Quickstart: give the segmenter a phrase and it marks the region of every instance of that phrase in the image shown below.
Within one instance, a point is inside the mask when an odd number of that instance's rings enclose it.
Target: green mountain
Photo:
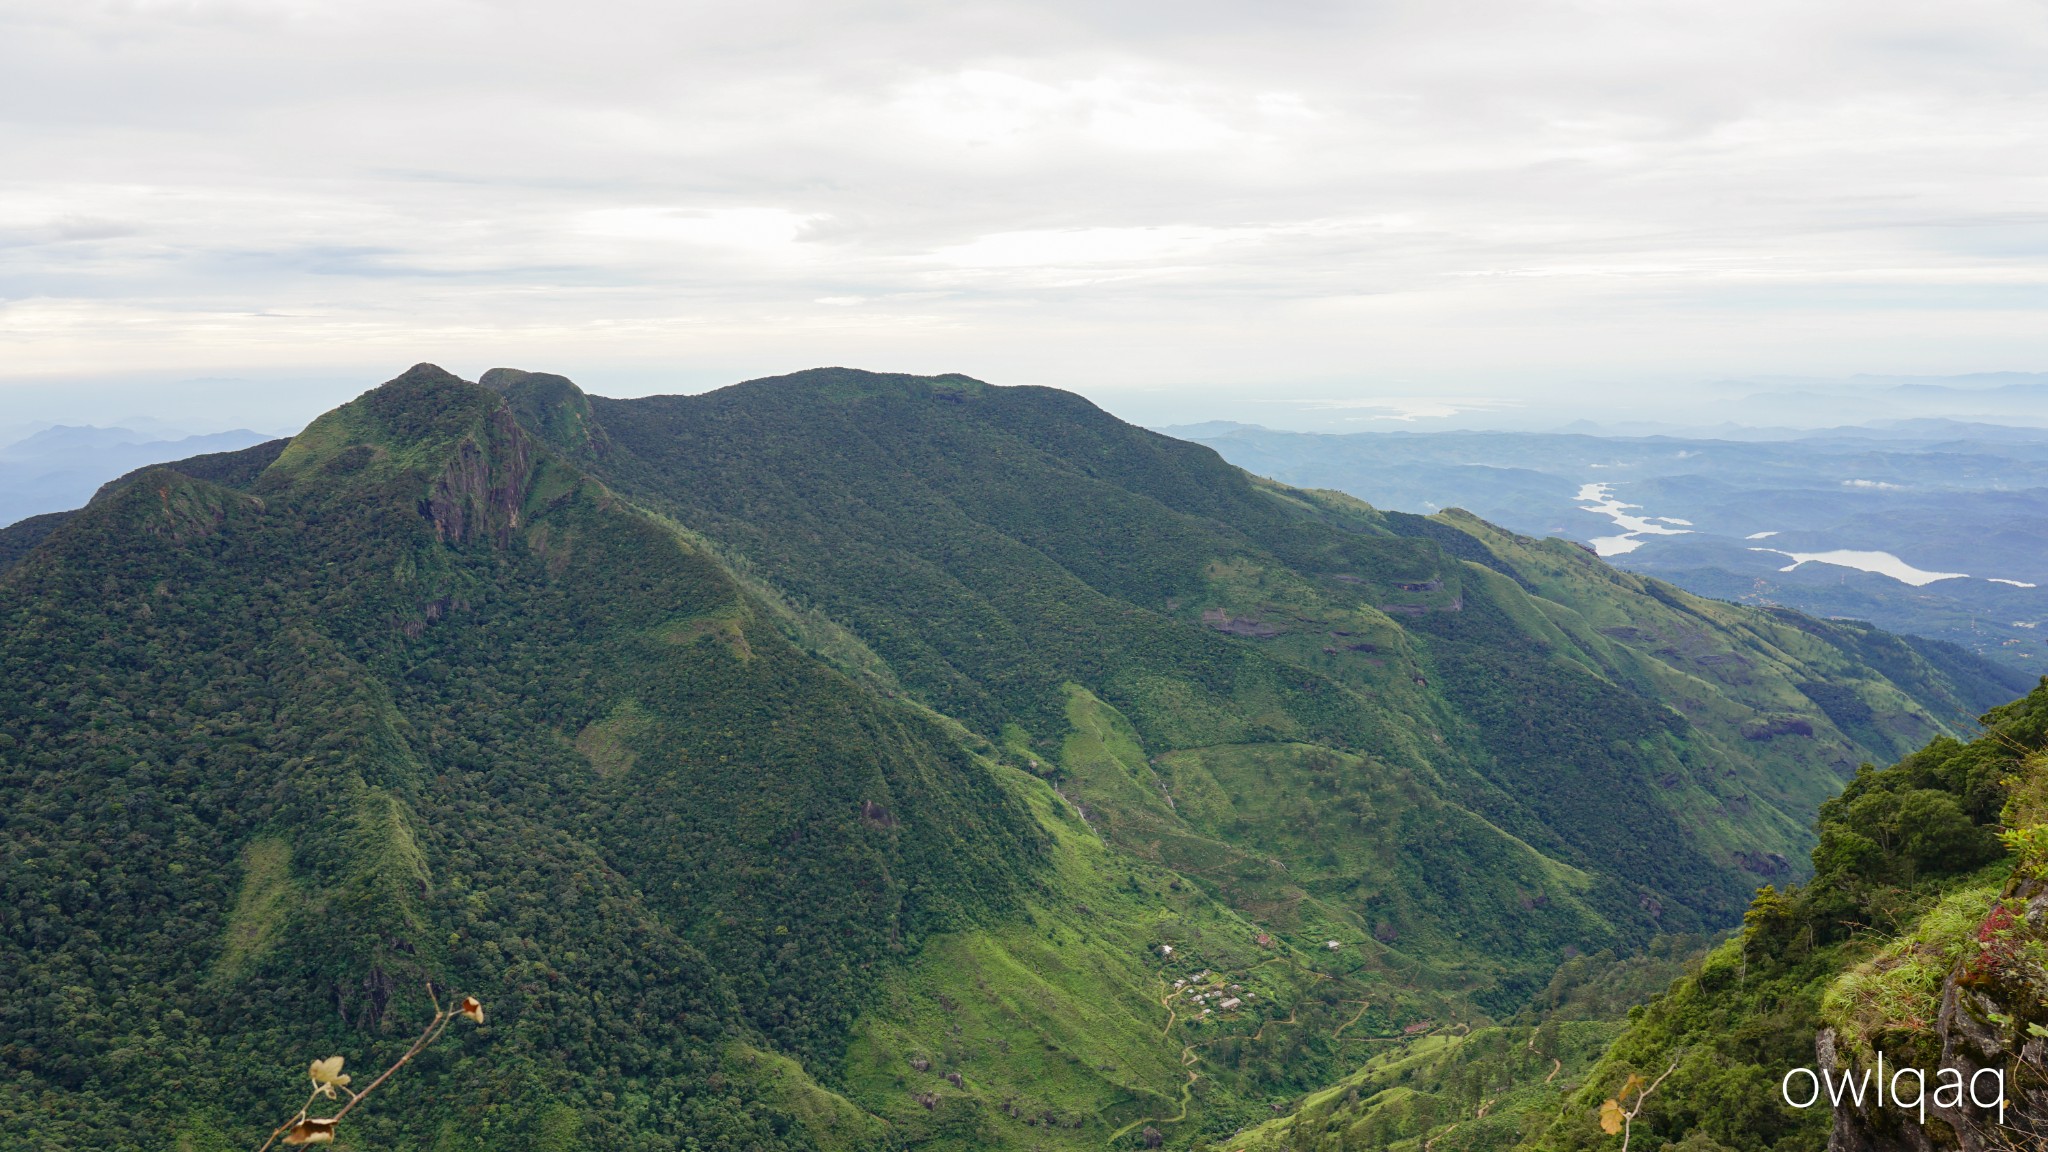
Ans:
[[[1709,602],[1457,513],[1422,520],[1264,481],[1051,390],[826,369],[695,396],[606,401],[556,376],[496,370],[474,385],[422,365],[278,443],[142,471],[106,487],[85,510],[0,531],[0,1144],[45,1148],[249,1148],[296,1104],[305,1062],[340,1052],[364,1070],[397,1053],[425,1018],[427,980],[481,997],[489,1024],[452,1035],[344,1124],[357,1148],[1074,1147],[1220,1139],[1351,1073],[1376,1052],[1501,1021],[1561,988],[1553,972],[1575,955],[1733,923],[1759,879],[1795,879],[1811,813],[1866,759],[1890,760],[2017,691],[1966,653],[1842,624]]]

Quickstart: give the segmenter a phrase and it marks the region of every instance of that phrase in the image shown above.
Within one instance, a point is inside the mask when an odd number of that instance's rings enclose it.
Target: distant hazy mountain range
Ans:
[[[1427,513],[1456,506],[1527,535],[1566,537],[1592,547],[1619,567],[1655,575],[1716,598],[1789,606],[1815,615],[1864,619],[1891,630],[1950,640],[1986,656],[2032,671],[2048,670],[2040,626],[2048,617],[2048,580],[2048,431],[1919,418],[1884,427],[1841,428],[1767,441],[1502,432],[1311,434],[1216,422],[1162,430],[1212,446],[1235,464],[1293,485],[1341,490],[1382,508]]]
[[[1803,439],[1823,428],[1854,437],[1929,436],[1943,439],[1985,431],[1997,439],[2013,430],[2037,433],[2048,429],[2048,374],[2013,372],[1940,377],[1860,376],[1841,378],[1759,377],[1698,382],[1669,381],[1541,386],[1533,382],[1469,388],[1384,381],[1300,388],[1276,386],[1229,395],[1202,394],[1198,406],[1207,419],[1307,432],[1435,432],[1476,430],[1628,436],[1671,436],[1752,441]],[[1116,405],[1121,416],[1149,426],[1185,423],[1192,397],[1169,390],[1126,393]]]
[[[59,424],[0,448],[0,526],[31,516],[79,506],[104,482],[139,467],[206,453],[241,449],[268,438],[244,429],[172,439],[124,427],[63,426]]]

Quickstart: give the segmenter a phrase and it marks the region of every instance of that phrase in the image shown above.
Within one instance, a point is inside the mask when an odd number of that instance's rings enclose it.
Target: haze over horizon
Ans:
[[[1848,377],[1703,381],[1653,390],[1565,390],[1547,397],[1475,390],[1427,395],[1358,391],[1349,396],[1245,388],[1085,387],[1053,380],[1047,384],[1082,394],[1121,419],[1176,436],[1201,438],[1239,427],[1322,433],[1415,433],[1493,431],[1751,440],[1797,438],[1847,428],[1893,438],[1942,439],[1997,425],[2018,436],[2048,438],[2048,373],[2003,372],[1947,377]],[[341,375],[263,375],[176,378],[167,374],[3,381],[10,406],[0,417],[0,457],[18,440],[61,428],[134,432],[129,443],[250,430],[273,436],[292,436],[315,416],[364,392],[396,371],[390,368]],[[595,394],[626,398],[663,394],[695,394],[742,382],[740,377],[703,382],[691,371],[580,374],[573,365],[542,361],[525,367],[572,376]],[[486,369],[466,368],[472,379]]]
[[[420,360],[476,371],[506,362],[565,372],[609,395],[686,391],[828,363],[1069,387],[1142,422],[1241,417],[1246,405],[1280,400],[1397,427],[1438,410],[1554,410],[1555,398],[1643,409],[1679,393],[1727,406],[1695,382],[1782,377],[1941,376],[2048,368],[2048,214],[2044,214],[2048,10],[2015,1],[1932,8],[1903,4],[1288,5],[760,4],[742,10],[621,3],[27,3],[0,11],[0,148],[0,398],[19,424],[141,412],[165,388],[208,429],[298,421]],[[192,377],[252,382],[194,389]]]

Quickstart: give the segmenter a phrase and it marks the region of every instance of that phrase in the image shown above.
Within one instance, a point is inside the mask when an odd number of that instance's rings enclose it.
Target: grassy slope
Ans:
[[[1547,988],[1509,1022],[1486,1027],[1440,1026],[1397,1041],[1378,1041],[1373,1060],[1328,1087],[1300,1099],[1288,1112],[1216,1146],[1258,1152],[1334,1152],[1365,1148],[1417,1152],[1421,1149],[1506,1150],[1546,1128],[1625,1026],[1621,1018],[1629,1007],[1651,996],[1700,957],[1705,937],[1660,937],[1646,953],[1619,960],[1611,952],[1578,958],[1562,966]]]
[[[1228,1143],[1231,1148],[1301,1152],[1363,1148],[1470,1150],[1511,1148],[1548,1117],[1621,1029],[1610,1021],[1565,1021],[1552,1026],[1495,1027],[1433,1036],[1394,1048],[1330,1087],[1307,1097],[1292,1115],[1265,1124]]]
[[[1331,1080],[1404,1025],[1466,1011],[1455,997],[1417,991],[1352,950],[1297,952],[1277,941],[1262,946],[1259,931],[1185,878],[1108,843],[1082,810],[1037,778],[1014,772],[1009,779],[1057,835],[1053,869],[1021,920],[936,940],[884,993],[862,1023],[844,1071],[849,1095],[890,1120],[900,1138],[951,1147],[1100,1147],[1106,1142],[1134,1145],[1148,1123],[1181,1141],[1230,1131],[1270,1114],[1267,1105]],[[1233,1010],[1217,1008],[1229,996],[1245,1001]],[[1191,997],[1213,989],[1223,993],[1204,1002]],[[928,1110],[917,1097],[937,1098]]]

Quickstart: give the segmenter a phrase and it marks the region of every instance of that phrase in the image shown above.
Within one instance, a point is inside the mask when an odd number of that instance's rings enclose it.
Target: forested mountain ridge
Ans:
[[[1071,393],[825,369],[691,396],[619,401],[579,397],[561,377],[494,377],[520,410],[574,412],[584,462],[621,493],[671,514],[860,636],[916,694],[987,732],[1014,724],[1032,748],[1056,749],[1073,683],[1123,712],[1168,775],[1187,750],[1293,741],[1364,753],[1422,777],[1489,821],[1572,865],[1630,878],[1629,905],[1676,906],[1667,928],[1699,923],[1684,913],[1731,916],[1755,881],[1805,853],[1805,815],[1864,759],[1889,760],[2025,687],[1942,645],[1913,646],[1856,626],[1734,608],[1614,571],[1562,542],[1518,538],[1457,514],[1423,520],[1255,480],[1203,449],[1125,425]],[[1655,861],[1630,855],[1647,835],[1667,838],[1671,854]]]
[[[408,1089],[354,1130],[365,1147],[974,1147],[1135,1143],[1148,1123],[1176,1145],[1231,1131],[1355,1066],[1365,1044],[1517,1007],[1570,951],[1630,945],[1659,930],[1726,923],[1753,885],[1809,845],[1804,818],[1861,758],[1888,758],[1978,711],[1998,685],[1968,659],[1847,626],[1714,604],[1457,515],[1420,520],[1255,480],[1201,449],[1128,427],[1064,392],[830,370],[688,397],[603,401],[557,377],[497,370],[474,386],[425,365],[318,420],[296,439],[128,476],[38,536],[0,576],[0,949],[0,1138],[40,1147],[236,1147],[289,1093],[305,1058],[386,1046],[417,1017],[422,979],[450,980],[492,1003],[492,1026],[420,1064]]]

